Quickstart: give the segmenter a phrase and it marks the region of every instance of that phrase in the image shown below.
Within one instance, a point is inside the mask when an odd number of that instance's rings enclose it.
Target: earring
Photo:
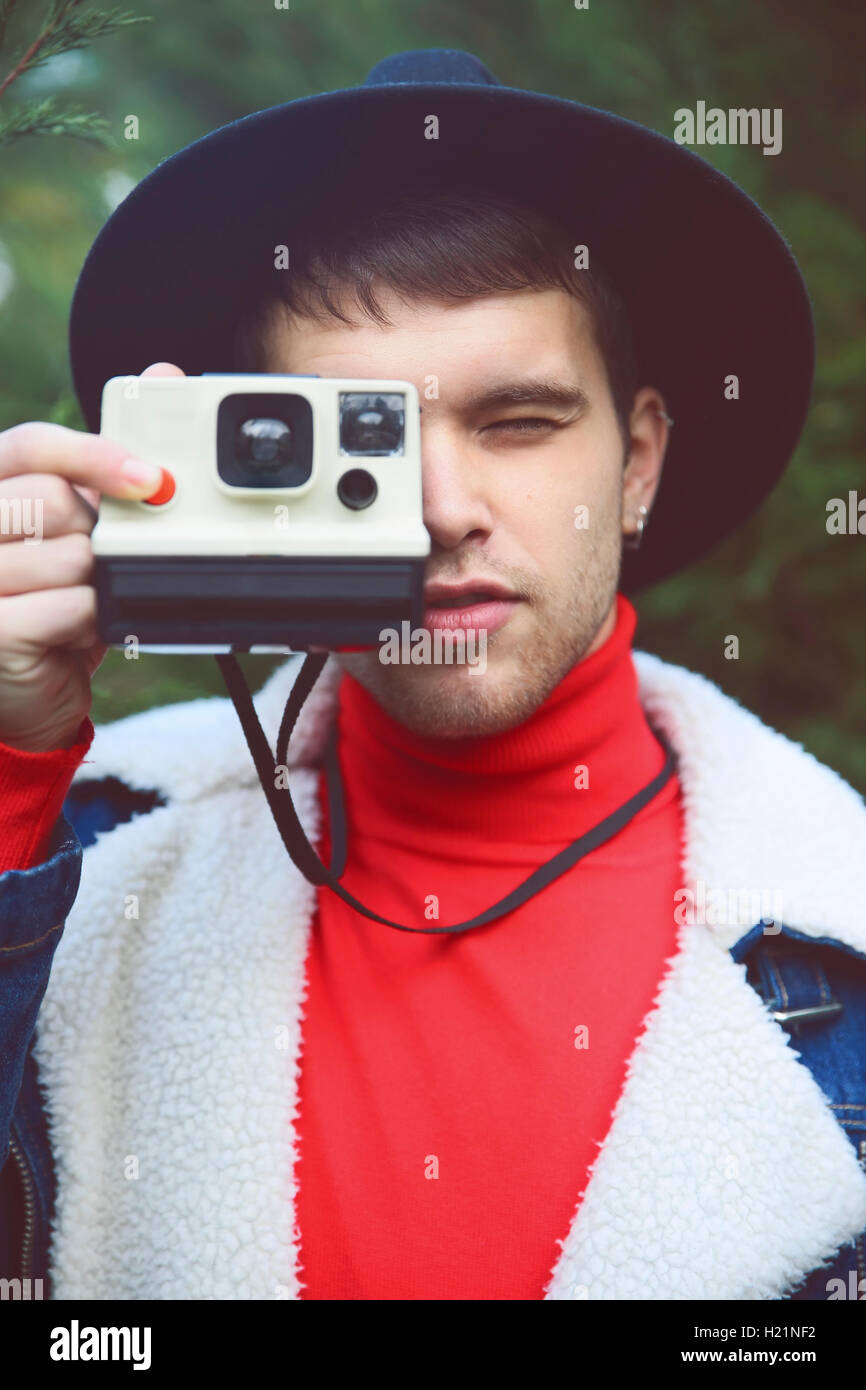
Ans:
[[[635,531],[625,533],[623,539],[623,548],[634,552],[639,548],[644,534],[648,512],[646,505],[642,504],[638,507],[638,517]]]

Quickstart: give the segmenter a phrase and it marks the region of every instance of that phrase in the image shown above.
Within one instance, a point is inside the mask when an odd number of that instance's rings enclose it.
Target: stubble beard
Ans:
[[[616,597],[621,557],[619,532],[602,546],[586,546],[581,565],[567,591],[556,600],[541,583],[511,578],[512,585],[525,600],[511,622],[487,638],[486,670],[474,674],[470,665],[424,665],[382,664],[377,651],[336,654],[338,665],[360,683],[390,717],[413,733],[423,737],[452,740],[494,735],[519,726],[535,712],[569,671],[590,649]],[[513,624],[526,630],[519,640],[509,629]]]

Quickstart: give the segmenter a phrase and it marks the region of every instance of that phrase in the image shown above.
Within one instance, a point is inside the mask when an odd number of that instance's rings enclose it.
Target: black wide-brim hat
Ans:
[[[362,86],[299,99],[249,115],[201,138],[157,166],[114,211],[94,242],[76,285],[71,311],[70,348],[74,385],[89,430],[98,432],[102,387],[111,376],[139,373],[153,361],[170,360],[190,375],[230,370],[233,328],[273,262],[275,246],[311,241],[317,227],[344,226],[368,210],[416,191],[482,187],[516,197],[575,229],[575,241],[597,251],[630,311],[642,384],[659,388],[674,422],[659,490],[640,550],[625,555],[621,587],[631,592],[689,565],[740,524],[771,491],[796,446],[808,405],[813,371],[814,335],[809,299],[797,264],[778,229],[737,185],[691,151],[642,125],[576,102],[501,85],[474,55],[448,50],[422,50],[395,55],[376,65]],[[426,117],[438,117],[438,139],[424,139]],[[726,399],[725,381],[737,376],[739,399]]]

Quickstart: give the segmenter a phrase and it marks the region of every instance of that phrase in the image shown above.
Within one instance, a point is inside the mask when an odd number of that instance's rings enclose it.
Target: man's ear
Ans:
[[[624,535],[634,535],[642,530],[642,524],[648,521],[660,479],[670,430],[672,424],[661,395],[655,388],[645,387],[636,393],[630,419],[629,429],[630,437],[623,478],[622,509],[622,528]]]

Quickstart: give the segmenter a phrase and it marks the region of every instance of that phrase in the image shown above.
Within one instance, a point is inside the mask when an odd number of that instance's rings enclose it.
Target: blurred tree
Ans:
[[[866,654],[863,615],[866,538],[826,534],[827,501],[864,484],[866,323],[866,186],[856,177],[866,134],[861,68],[866,41],[866,8],[835,0],[709,0],[697,7],[692,0],[627,0],[576,10],[570,0],[477,0],[465,7],[448,0],[419,0],[410,7],[392,0],[292,0],[288,9],[236,0],[149,0],[154,23],[128,29],[84,52],[60,53],[17,82],[23,96],[37,100],[70,91],[105,116],[113,147],[20,139],[4,147],[0,171],[0,427],[25,418],[50,418],[81,426],[67,371],[66,326],[74,281],[95,234],[115,204],[159,161],[217,125],[279,102],[356,83],[385,54],[418,47],[458,47],[477,53],[502,81],[598,105],[672,136],[676,109],[702,99],[713,105],[783,108],[784,138],[782,154],[764,159],[756,147],[708,146],[699,151],[755,197],[791,243],[811,292],[818,335],[818,367],[812,408],[800,446],[784,479],[751,522],[698,566],[639,597],[639,644],[705,674],[774,726],[798,740],[862,789],[866,788]],[[210,659],[145,656],[135,663],[112,653],[98,673],[94,717],[107,719],[150,704],[223,688]],[[740,637],[738,660],[724,659],[726,635]],[[138,115],[139,139],[123,138],[128,115]],[[265,672],[274,663],[258,657],[250,665]]]

